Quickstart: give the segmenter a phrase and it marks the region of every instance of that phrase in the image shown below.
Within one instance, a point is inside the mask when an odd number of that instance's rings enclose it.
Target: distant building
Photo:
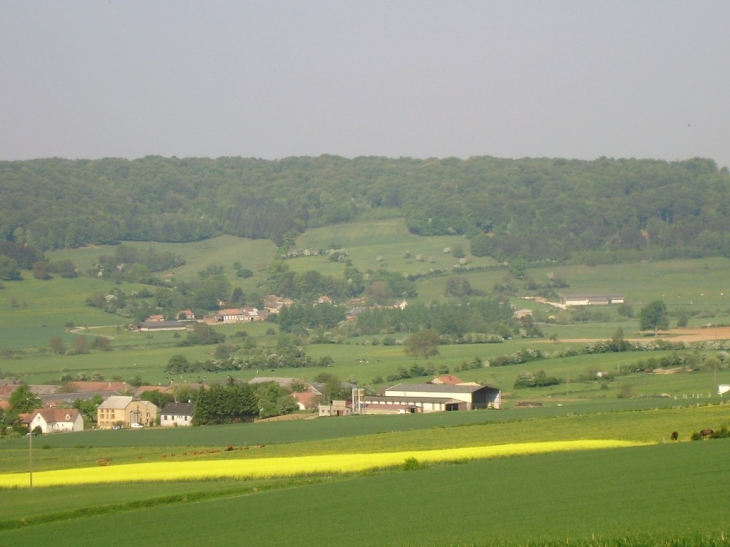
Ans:
[[[62,432],[83,431],[84,427],[83,419],[79,411],[73,408],[69,409],[48,409],[36,410],[28,415],[28,426],[31,432],[38,426],[44,434]]]
[[[406,384],[399,384],[385,390],[384,397],[400,404],[409,404],[411,401],[424,412],[442,410],[468,410],[492,408],[499,409],[501,404],[501,393],[499,389],[486,386],[474,385]]]
[[[145,332],[152,331],[161,331],[184,330],[187,328],[186,324],[178,321],[144,321],[136,324],[137,330]]]
[[[168,403],[160,412],[160,425],[164,427],[191,426],[194,412],[194,403]]]
[[[182,310],[177,314],[176,319],[179,321],[192,321],[196,319],[196,317],[193,311],[186,309],[187,310]]]
[[[110,429],[118,425],[128,427],[134,424],[141,424],[147,426],[154,425],[157,415],[158,407],[152,403],[147,401],[136,400],[131,396],[113,396],[102,403],[97,410],[97,426],[101,429]]]
[[[560,297],[562,304],[566,306],[578,306],[601,305],[621,304],[625,302],[624,297],[618,294],[587,294],[565,295],[561,294]]]
[[[355,405],[350,401],[335,400],[328,404],[319,405],[319,416],[344,416],[357,412],[364,414],[402,414],[484,409],[499,409],[501,405],[501,393],[499,389],[487,386],[463,384],[458,385],[440,384],[399,384],[385,390],[382,396],[365,396]]]
[[[462,380],[455,376],[451,375],[443,375],[436,377],[428,383],[433,384],[457,385],[463,383]]]

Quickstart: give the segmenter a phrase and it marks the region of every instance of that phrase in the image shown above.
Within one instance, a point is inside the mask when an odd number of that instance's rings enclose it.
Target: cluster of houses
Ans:
[[[164,426],[192,426],[194,405],[190,403],[170,403],[161,409],[151,402],[141,400],[140,396],[147,391],[171,392],[175,386],[143,386],[137,389],[125,382],[96,382],[78,381],[66,384],[62,387],[55,385],[33,385],[29,388],[41,401],[43,407],[30,413],[20,415],[21,420],[31,431],[38,427],[42,433],[82,431],[84,427],[83,417],[78,409],[69,407],[77,400],[87,401],[97,396],[103,401],[97,409],[97,428],[102,429],[137,428],[155,425],[159,416],[159,425]],[[9,406],[8,400],[17,387],[15,383],[5,382],[0,387],[0,408],[7,410]]]
[[[191,322],[200,322],[210,325],[246,323],[264,321],[272,314],[278,314],[282,307],[294,305],[291,299],[279,297],[275,295],[267,295],[264,299],[264,308],[259,310],[255,307],[225,307],[226,303],[220,300],[219,305],[223,308],[216,312],[198,317],[192,310],[182,310],[177,313],[175,320],[166,320],[164,316],[160,314],[151,315],[143,321],[136,324],[136,329],[140,331],[186,330]],[[320,298],[319,303],[332,303],[328,297],[324,296]]]
[[[161,409],[151,402],[142,400],[140,396],[147,391],[173,392],[174,386],[143,386],[136,389],[125,382],[87,382],[77,381],[63,385],[63,392],[59,392],[60,386],[50,385],[30,386],[31,391],[42,400],[43,408],[20,416],[22,421],[31,431],[37,428],[44,433],[82,431],[85,427],[80,411],[69,406],[76,400],[89,400],[98,395],[103,401],[97,408],[97,429],[143,428],[158,424],[163,427],[184,427],[192,425],[195,404],[188,402],[169,403]],[[351,390],[352,398],[345,400],[335,400],[327,404],[319,404],[326,385],[316,382],[308,382],[294,378],[258,377],[251,380],[251,384],[273,382],[291,391],[300,410],[316,411],[319,416],[343,416],[353,414],[398,414],[500,408],[502,395],[498,389],[462,381],[450,374],[435,378],[427,384],[400,384],[386,389],[379,395],[368,395],[357,386],[343,382],[343,388]],[[7,410],[9,397],[18,384],[6,383],[0,386],[0,405]],[[188,384],[188,387],[201,387]]]

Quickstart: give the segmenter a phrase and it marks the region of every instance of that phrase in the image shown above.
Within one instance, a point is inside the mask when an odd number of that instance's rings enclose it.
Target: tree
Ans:
[[[59,273],[62,277],[69,278],[75,278],[78,274],[77,269],[74,263],[70,259],[65,259],[52,264],[53,269]]]
[[[190,365],[188,360],[185,356],[181,354],[177,354],[170,358],[164,372],[175,375],[183,373],[188,371]]]
[[[22,280],[20,269],[17,262],[13,259],[3,255],[0,255],[0,279],[8,281],[17,280]]]
[[[677,327],[680,328],[686,328],[689,322],[689,316],[687,312],[682,312],[679,316],[677,320]]]
[[[404,342],[404,351],[407,355],[417,357],[421,356],[427,358],[430,356],[439,354],[438,345],[440,345],[440,336],[438,332],[432,329],[421,328],[422,329],[406,338]]]
[[[647,330],[653,330],[655,337],[659,329],[669,329],[669,318],[666,306],[663,301],[658,300],[648,304],[648,305],[641,309],[639,316],[640,322],[640,328],[642,331]]]
[[[15,414],[28,413],[37,408],[42,408],[42,403],[40,398],[32,392],[28,384],[21,383],[12,393],[8,401],[12,410]]]
[[[216,331],[211,326],[204,323],[196,323],[193,327],[193,331],[188,331],[187,336],[185,341],[179,344],[183,346],[198,345],[216,345],[225,341],[225,334]]]
[[[56,354],[65,354],[66,350],[65,344],[60,336],[56,336],[50,339],[49,344],[51,351]]]
[[[111,338],[104,336],[96,336],[91,345],[94,348],[99,349],[103,351],[111,351]]]
[[[253,388],[248,384],[237,384],[231,380],[227,385],[214,384],[209,389],[201,388],[198,393],[193,423],[195,425],[219,424],[245,422],[250,422],[259,414],[260,410]]]
[[[46,280],[51,279],[50,270],[51,266],[49,262],[45,261],[38,261],[33,264],[32,270],[34,278],[41,280]]]
[[[625,303],[623,303],[618,306],[617,311],[619,315],[628,318],[633,318],[634,316],[633,308],[629,305]]]
[[[88,346],[88,342],[85,336],[77,336],[72,342],[73,354],[89,354]]]

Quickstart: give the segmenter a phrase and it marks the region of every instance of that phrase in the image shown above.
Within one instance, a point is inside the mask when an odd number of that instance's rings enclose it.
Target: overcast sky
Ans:
[[[188,157],[244,156],[270,159],[306,155],[446,157],[559,157],[593,159],[602,156],[675,160],[701,156],[730,167],[730,1],[602,1],[598,0],[480,1],[304,1],[18,1],[0,0],[0,159],[138,157],[153,155]]]

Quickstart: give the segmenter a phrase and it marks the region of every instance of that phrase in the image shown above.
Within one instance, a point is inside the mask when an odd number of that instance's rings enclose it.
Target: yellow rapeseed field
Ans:
[[[262,478],[285,477],[310,474],[358,472],[401,465],[409,458],[414,458],[423,463],[433,463],[514,456],[564,451],[587,450],[636,446],[646,443],[616,440],[575,440],[566,441],[522,443],[488,446],[447,449],[364,454],[320,455],[299,457],[196,461],[186,462],[161,462],[37,472],[33,474],[33,486],[44,487],[53,486],[122,482],[192,480],[219,478]],[[29,486],[29,474],[0,474],[0,488]]]

